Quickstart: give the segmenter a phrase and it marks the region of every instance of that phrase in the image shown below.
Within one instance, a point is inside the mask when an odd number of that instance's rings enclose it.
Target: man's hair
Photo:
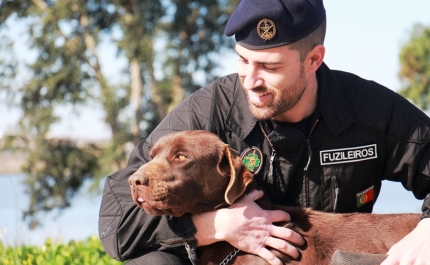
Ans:
[[[300,53],[300,57],[301,61],[303,61],[308,53],[317,45],[320,44],[324,45],[324,41],[326,32],[326,19],[325,17],[321,25],[315,30],[307,36],[302,39],[298,41],[288,45],[288,47],[292,50],[298,50]]]

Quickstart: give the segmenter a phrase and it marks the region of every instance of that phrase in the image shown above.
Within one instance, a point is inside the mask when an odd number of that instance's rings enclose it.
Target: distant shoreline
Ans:
[[[0,152],[0,174],[15,174],[22,173],[22,167],[24,164],[26,160],[26,155],[20,152],[1,151],[3,152]]]
[[[0,149],[0,174],[12,174],[23,173],[22,167],[25,163],[29,153],[31,151],[23,144],[17,147],[8,149],[3,147],[3,140],[0,136],[0,147],[2,147],[5,149]],[[102,140],[98,141],[94,141],[82,139],[74,140],[73,139],[61,138],[63,139],[72,141],[79,146],[81,145],[85,145],[90,143],[100,145],[100,146],[106,143],[108,141]]]

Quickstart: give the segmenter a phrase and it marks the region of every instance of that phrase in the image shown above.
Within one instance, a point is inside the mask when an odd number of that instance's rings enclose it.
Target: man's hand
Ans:
[[[299,246],[304,244],[304,240],[300,235],[289,229],[273,225],[274,222],[290,221],[290,216],[286,212],[277,210],[271,211],[262,209],[254,202],[263,196],[263,192],[255,190],[240,200],[236,202],[228,208],[220,209],[215,211],[193,215],[192,218],[197,231],[195,236],[199,246],[209,245],[218,241],[226,241],[236,248],[245,252],[257,255],[268,261],[272,265],[282,265],[281,261],[265,247],[271,247],[280,251],[294,258],[299,257],[299,252],[291,243]]]
[[[391,248],[388,253],[388,258],[380,265],[430,265],[430,236],[430,218],[426,218],[421,220],[415,229],[401,240],[393,246]]]

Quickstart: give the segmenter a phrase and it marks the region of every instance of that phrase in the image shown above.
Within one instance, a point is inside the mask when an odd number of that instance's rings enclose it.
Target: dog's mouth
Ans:
[[[145,210],[149,214],[156,216],[166,215],[179,217],[185,213],[184,208],[184,204],[180,197],[174,195],[174,191],[166,183],[162,181],[153,180],[151,181],[151,185],[147,185],[141,184],[137,185],[130,183],[130,187],[133,200],[137,206]]]
[[[176,216],[180,216],[184,214],[183,210],[183,206],[173,206],[169,205],[169,201],[167,199],[167,195],[163,196],[163,198],[157,199],[147,199],[143,196],[138,194],[140,193],[138,192],[134,192],[133,197],[134,201],[138,206],[142,208],[149,214],[157,216],[166,215]]]

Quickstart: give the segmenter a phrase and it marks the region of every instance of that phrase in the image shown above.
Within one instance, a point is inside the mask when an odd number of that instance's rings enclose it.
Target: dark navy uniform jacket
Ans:
[[[417,199],[424,199],[422,209],[424,217],[430,217],[430,170],[430,118],[395,92],[374,82],[363,79],[353,74],[330,70],[324,63],[317,72],[318,84],[318,104],[315,112],[309,121],[310,128],[305,132],[294,127],[268,121],[260,122],[253,117],[249,110],[247,100],[237,74],[222,77],[191,95],[173,110],[159,125],[146,140],[139,143],[133,152],[126,168],[115,173],[107,178],[100,210],[99,229],[101,241],[108,254],[119,260],[125,260],[155,249],[183,247],[194,240],[195,228],[188,214],[179,218],[169,217],[155,217],[148,215],[133,203],[127,178],[149,159],[148,152],[157,139],[164,135],[175,131],[203,129],[215,133],[240,154],[250,147],[255,147],[262,151],[262,169],[255,176],[257,183],[265,189],[274,203],[307,207],[328,212],[371,212],[380,191],[382,180],[399,181],[407,190],[411,190]],[[276,154],[270,170],[270,158],[273,151],[266,138],[270,140]],[[268,134],[265,138],[262,129]]]

